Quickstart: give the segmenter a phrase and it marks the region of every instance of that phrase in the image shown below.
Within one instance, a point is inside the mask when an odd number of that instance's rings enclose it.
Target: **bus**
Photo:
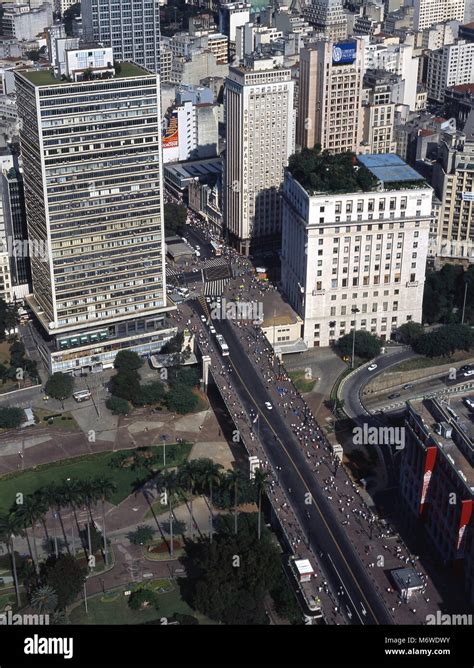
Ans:
[[[223,356],[228,356],[229,354],[229,348],[224,338],[221,334],[216,334],[216,340],[219,347],[220,351]]]
[[[222,256],[222,244],[220,244],[214,241],[211,241],[210,244],[212,248],[213,252],[216,257]]]
[[[91,394],[89,390],[80,390],[82,391],[78,391],[73,394],[73,397],[75,401],[80,402],[88,400],[91,398]]]

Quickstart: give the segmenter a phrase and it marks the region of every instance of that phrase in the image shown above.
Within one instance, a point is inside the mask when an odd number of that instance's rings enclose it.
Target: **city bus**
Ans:
[[[78,391],[73,394],[73,399],[74,397],[75,401],[80,402],[88,400],[91,398],[91,394],[89,390],[80,390],[82,391]]]
[[[220,351],[223,356],[228,356],[229,354],[229,348],[224,338],[221,334],[216,334],[216,340],[219,347]]]
[[[217,257],[222,256],[222,245],[214,241],[211,241],[210,244],[214,253],[215,256]]]

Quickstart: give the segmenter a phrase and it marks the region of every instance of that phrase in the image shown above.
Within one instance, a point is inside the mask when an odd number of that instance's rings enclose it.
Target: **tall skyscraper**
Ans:
[[[45,334],[45,343],[39,350],[52,371],[66,371],[97,366],[111,366],[118,350],[128,347],[143,355],[157,351],[171,335],[165,324],[166,302],[160,99],[158,77],[131,63],[123,63],[114,70],[109,61],[110,49],[106,50],[104,68],[90,68],[91,53],[100,62],[100,48],[95,53],[90,49],[68,52],[67,63],[77,71],[68,70],[69,80],[56,79],[47,71],[15,71],[19,115],[22,119],[21,140],[26,208],[29,237],[43,253],[31,257],[33,292],[27,299]]]
[[[98,42],[112,47],[115,60],[124,61],[131,61],[153,72],[158,73],[160,68],[160,5],[159,0],[82,0],[82,10],[83,32],[84,39]]]
[[[315,28],[317,32],[323,33],[327,37],[334,40],[341,40],[347,38],[347,18],[344,12],[342,0],[311,0],[311,3],[304,9],[304,15],[311,25]]]
[[[361,115],[362,93],[364,66],[364,41],[360,37],[342,42],[322,41],[301,50],[300,59],[300,75],[298,117],[296,143],[301,148],[313,148],[316,144],[333,152],[352,151],[357,152],[362,138],[363,125]]]
[[[232,67],[225,83],[226,150],[224,178],[224,217],[228,238],[241,252],[249,254],[251,245],[278,243],[281,230],[281,189],[284,173],[289,157],[294,151],[294,112],[293,108],[294,86],[289,68],[274,67],[272,59],[254,59],[249,67]]]

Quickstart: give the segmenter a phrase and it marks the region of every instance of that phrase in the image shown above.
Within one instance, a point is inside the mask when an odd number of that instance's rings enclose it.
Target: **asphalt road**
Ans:
[[[339,523],[323,491],[319,486],[297,440],[276,407],[270,410],[265,407],[266,400],[273,403],[264,383],[252,364],[228,321],[221,320],[212,322],[223,335],[229,345],[230,355],[222,360],[231,363],[233,370],[233,384],[248,415],[259,413],[257,429],[261,443],[274,469],[281,466],[280,479],[286,489],[291,490],[288,494],[292,507],[300,522],[306,529],[312,551],[316,554],[333,592],[343,592],[339,597],[340,606],[351,624],[392,624],[392,619],[379,596],[363,565]],[[192,302],[193,306],[199,314],[204,313],[199,302]],[[312,504],[304,503],[312,497]]]

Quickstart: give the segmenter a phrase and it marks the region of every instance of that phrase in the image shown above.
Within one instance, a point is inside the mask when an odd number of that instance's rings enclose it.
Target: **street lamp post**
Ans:
[[[355,344],[356,324],[356,315],[359,311],[360,310],[356,307],[351,308],[351,313],[354,314],[354,323],[353,332],[352,353],[352,357],[351,368],[354,369],[355,348]]]
[[[162,435],[161,438],[163,442],[163,468],[166,468],[166,443],[167,435]]]
[[[464,280],[465,286],[462,314],[461,324],[464,324],[465,311],[466,303],[467,292],[468,286],[468,282],[466,278],[466,276]]]

